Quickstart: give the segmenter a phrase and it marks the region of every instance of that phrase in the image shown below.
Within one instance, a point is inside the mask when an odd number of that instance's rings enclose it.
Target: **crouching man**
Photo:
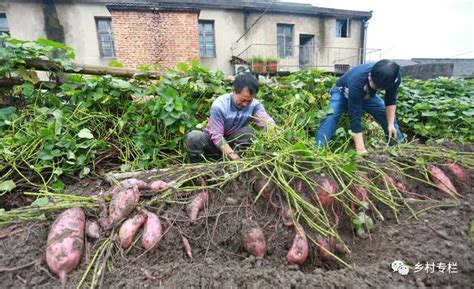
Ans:
[[[233,92],[218,97],[212,104],[207,125],[204,131],[192,130],[186,137],[186,142],[188,153],[189,161],[193,163],[201,162],[208,158],[215,159],[224,156],[231,160],[236,160],[240,158],[242,151],[250,145],[254,136],[253,129],[248,126],[251,119],[254,119],[256,125],[265,129],[269,128],[275,124],[274,120],[267,114],[263,106],[255,97],[258,91],[258,82],[256,78],[250,74],[243,74],[236,77],[233,86]]]

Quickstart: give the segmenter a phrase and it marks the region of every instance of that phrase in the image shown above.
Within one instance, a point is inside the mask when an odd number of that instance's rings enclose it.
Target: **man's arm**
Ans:
[[[209,117],[207,129],[210,135],[211,140],[229,159],[234,160],[240,158],[233,150],[227,142],[224,137],[224,117],[222,111],[217,107],[211,107],[210,117]]]
[[[275,122],[272,117],[267,114],[266,111],[261,103],[259,102],[256,106],[254,110],[253,116],[255,117],[255,124],[260,127],[266,129],[275,125]]]
[[[396,81],[392,87],[386,90],[385,95],[386,117],[388,125],[388,133],[390,138],[396,138],[397,134],[397,132],[394,126],[395,119],[396,113],[396,99],[397,101],[396,95],[398,88],[401,82],[401,76],[399,75]]]
[[[351,125],[351,129],[354,134],[353,139],[355,144],[356,150],[360,153],[365,153],[366,150],[363,138],[361,121],[363,109],[362,110],[363,96],[364,92],[362,83],[357,83],[353,85],[349,85],[348,106],[348,113],[350,120]]]
[[[391,106],[386,106],[386,115],[388,126],[388,133],[390,138],[395,138],[396,140],[397,135],[397,131],[394,125],[396,112],[396,105],[389,105]]]

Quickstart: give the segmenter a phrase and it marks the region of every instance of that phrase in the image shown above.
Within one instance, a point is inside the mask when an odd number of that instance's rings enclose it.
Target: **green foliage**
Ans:
[[[183,139],[185,133],[195,128],[199,120],[206,119],[212,99],[230,89],[225,83],[222,72],[212,72],[195,62],[179,65],[177,70],[167,71],[158,82],[151,82],[148,78],[124,79],[108,76],[89,76],[71,75],[65,79],[61,85],[36,89],[31,81],[17,71],[27,71],[24,65],[28,60],[45,59],[52,59],[59,64],[69,59],[67,54],[63,54],[60,60],[49,58],[50,52],[62,46],[54,44],[48,49],[49,42],[24,42],[8,39],[6,48],[0,49],[0,55],[11,54],[18,55],[18,59],[11,59],[1,67],[4,77],[19,76],[27,81],[5,93],[24,104],[18,107],[12,106],[0,109],[0,130],[2,137],[0,144],[0,182],[20,177],[19,186],[27,185],[42,188],[50,186],[55,190],[60,190],[65,186],[60,180],[62,176],[84,176],[95,173],[98,165],[109,169],[119,167],[126,170],[165,166],[183,160]]]
[[[401,126],[407,131],[428,139],[434,139],[445,138],[462,142],[468,141],[470,142],[474,141],[474,80],[465,80],[454,78],[438,78],[425,81],[417,80],[404,80],[400,88],[400,92],[398,98],[398,116]]]
[[[0,183],[12,181],[19,188],[30,186],[61,191],[64,187],[64,177],[78,176],[83,177],[101,171],[119,168],[124,171],[168,166],[185,160],[183,138],[188,131],[205,126],[211,103],[218,96],[231,91],[231,83],[226,81],[223,73],[211,71],[195,62],[177,64],[176,69],[169,70],[158,79],[153,81],[142,75],[132,79],[125,79],[109,76],[60,75],[63,68],[72,69],[71,60],[75,57],[72,49],[64,45],[41,39],[34,42],[27,42],[5,37],[6,47],[0,49],[0,77],[6,78],[13,77],[23,79],[24,83],[2,93],[16,100],[14,105],[0,109]],[[450,137],[457,140],[472,140],[472,82],[453,79],[422,82],[412,81],[402,86],[398,111],[403,128],[428,137]],[[308,69],[285,77],[275,78],[272,83],[261,85],[258,96],[268,112],[279,125],[280,135],[290,147],[297,144],[312,147],[314,134],[320,122],[328,112],[328,93],[336,79],[316,69]],[[39,59],[53,61],[60,69],[50,75],[52,80],[63,79],[60,85],[44,85],[41,90],[34,87],[38,80],[35,71],[27,68],[26,62]],[[369,118],[365,118],[368,146],[378,146],[385,142],[381,129]],[[345,148],[350,138],[348,119],[343,118],[332,143],[333,148]],[[255,143],[255,149],[260,153],[278,151],[271,141]],[[157,68],[145,66],[140,69],[146,71]],[[437,118],[430,115],[434,110]]]
[[[267,57],[266,60],[267,63],[278,63],[279,59],[280,58],[274,57]]]
[[[267,58],[263,57],[264,56],[260,56],[256,55],[258,56],[252,56],[247,59],[248,62],[253,63],[265,63],[267,62]]]

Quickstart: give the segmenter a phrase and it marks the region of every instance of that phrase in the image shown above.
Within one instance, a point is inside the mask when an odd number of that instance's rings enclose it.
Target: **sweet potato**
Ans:
[[[132,243],[137,233],[140,228],[145,222],[147,219],[146,215],[140,213],[131,218],[126,220],[121,226],[119,232],[119,238],[120,244],[123,249],[127,249]]]
[[[63,288],[65,288],[66,282],[66,275],[78,265],[80,261],[84,243],[85,214],[81,208],[71,208],[60,214],[52,225],[47,239],[46,260],[50,270],[59,276]]]
[[[144,228],[142,239],[142,245],[146,250],[150,250],[156,246],[159,242],[161,238],[162,234],[162,230],[161,223],[159,218],[156,214],[146,211],[145,212],[147,219]]]
[[[130,179],[126,179],[120,182],[121,185],[126,188],[131,188],[136,187],[139,189],[145,189],[149,187],[147,183],[144,181],[139,179],[131,178]]]
[[[241,235],[241,239],[243,246],[247,251],[247,252],[256,257],[264,257],[266,250],[266,241],[262,231],[258,224],[252,221],[248,220],[243,220],[242,225]]]
[[[107,218],[101,220],[100,225],[106,230],[111,228],[124,218],[125,218],[135,209],[137,205],[139,200],[140,194],[137,187],[131,188],[120,191],[114,195],[110,203],[109,208],[109,214]]]
[[[303,229],[300,225],[295,225],[295,234],[292,245],[286,257],[287,263],[290,265],[296,264],[301,265],[305,262],[308,256],[309,248],[308,242],[305,233]]]
[[[194,221],[196,220],[198,216],[200,211],[204,208],[208,200],[209,195],[207,190],[205,189],[204,189],[194,198],[192,202],[188,205],[187,210],[191,220]]]
[[[448,170],[453,174],[458,181],[464,184],[466,181],[466,176],[463,168],[459,165],[455,163],[451,163],[447,165]]]
[[[454,186],[450,180],[441,169],[433,165],[428,165],[427,167],[430,174],[432,180],[437,187],[448,194],[453,197],[455,197],[458,193]]]
[[[192,255],[192,250],[189,242],[187,238],[183,236],[182,237],[182,242],[186,253],[191,259],[193,258]]]
[[[267,178],[265,177],[260,177],[254,182],[253,187],[254,190],[257,195],[261,192],[261,196],[265,201],[269,201],[271,199],[271,195],[273,188],[273,183],[269,182]]]
[[[368,198],[368,193],[366,189],[362,186],[356,185],[351,185],[349,188],[352,194],[361,202],[367,202]]]
[[[96,221],[87,221],[86,224],[86,235],[91,238],[98,239],[99,239],[101,234],[101,230],[100,227]]]
[[[160,191],[169,187],[170,186],[169,183],[159,180],[155,181],[154,181],[149,184],[148,188],[156,192]]]
[[[293,219],[293,211],[289,208],[285,206],[287,205],[283,205],[281,215],[282,213],[283,224],[288,227],[292,227],[294,226]]]
[[[331,246],[328,240],[318,236],[317,241],[318,246],[317,250],[318,254],[322,260],[326,260],[330,259],[331,255],[329,253]]]
[[[336,193],[338,189],[338,185],[337,184],[334,180],[329,178],[325,178],[322,182],[320,187],[318,187],[313,195],[312,195],[315,202],[316,202],[320,201],[322,206],[326,207],[330,205],[332,203],[333,199],[331,195]]]
[[[332,237],[327,239],[329,246],[332,250],[333,251],[341,255],[345,255],[345,254],[349,253],[349,252],[348,248],[344,245],[344,243],[339,240]]]

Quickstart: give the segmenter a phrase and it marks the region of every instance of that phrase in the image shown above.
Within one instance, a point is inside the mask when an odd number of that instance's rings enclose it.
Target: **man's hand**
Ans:
[[[363,155],[368,153],[368,152],[365,148],[363,149],[357,149],[357,153],[360,155]]]
[[[355,133],[353,137],[354,142],[355,144],[356,150],[359,154],[363,154],[367,153],[364,142],[362,133]]]
[[[228,154],[229,159],[232,160],[236,160],[240,159],[240,157],[237,153],[233,152],[229,153],[231,154]]]
[[[388,128],[388,134],[389,138],[396,139],[397,137],[397,129],[393,126],[395,125],[389,125]]]
[[[283,133],[280,130],[279,131],[275,125],[269,125],[266,130],[267,133],[270,137],[275,138],[281,135]]]

